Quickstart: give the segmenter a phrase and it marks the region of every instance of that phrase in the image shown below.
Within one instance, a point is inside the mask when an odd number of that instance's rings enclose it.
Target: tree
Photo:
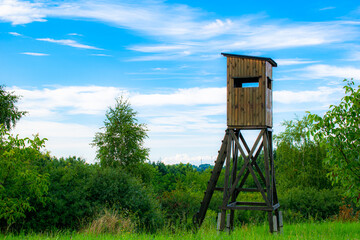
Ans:
[[[7,130],[9,130],[14,127],[16,123],[20,118],[26,114],[27,113],[23,111],[19,111],[17,107],[15,105],[18,101],[19,100],[19,96],[14,95],[13,92],[8,92],[4,90],[4,86],[0,86],[0,124],[3,124]]]
[[[286,129],[275,137],[275,141],[277,145],[276,152],[276,164],[277,178],[280,188],[284,190],[295,187],[312,187],[318,189],[327,188],[331,185],[326,176],[328,169],[323,163],[326,156],[326,150],[324,146],[318,142],[314,141],[311,136],[310,132],[313,126],[308,117],[305,116],[301,119],[297,119],[289,121],[284,121],[282,124]]]
[[[41,139],[35,135],[33,140],[28,138],[22,139],[10,135],[2,125],[0,131],[0,217],[0,226],[5,219],[5,224],[9,227],[22,218],[25,218],[27,212],[34,210],[33,202],[45,203],[45,195],[48,189],[48,174],[41,174],[38,167],[36,165],[36,161],[44,156],[39,150],[44,146],[45,139]]]
[[[96,156],[102,166],[118,167],[117,166],[128,168],[139,163],[143,163],[148,158],[149,150],[143,146],[145,138],[147,138],[147,130],[145,124],[140,124],[136,118],[136,112],[132,109],[128,100],[122,98],[116,99],[116,104],[114,108],[110,107],[106,113],[106,118],[104,122],[103,132],[96,132],[92,145],[97,147],[97,154]]]
[[[310,114],[309,117],[314,123],[314,129],[313,133],[316,140],[321,140],[326,144],[328,152],[327,153],[326,163],[331,166],[331,172],[329,176],[333,183],[339,183],[345,187],[347,195],[359,203],[360,195],[360,111],[360,86],[356,89],[353,88],[354,84],[353,80],[343,80],[347,83],[344,87],[345,95],[342,99],[339,105],[331,105],[329,110],[321,117],[315,114]]]

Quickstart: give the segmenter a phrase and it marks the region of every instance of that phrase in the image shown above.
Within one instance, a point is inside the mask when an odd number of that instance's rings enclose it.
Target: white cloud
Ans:
[[[75,36],[84,36],[82,34],[76,33],[69,33],[66,35]]]
[[[320,9],[320,11],[329,10],[335,9],[337,7],[330,6],[329,7],[325,7]]]
[[[156,45],[152,46],[134,46],[127,48],[130,50],[142,52],[148,53],[159,52],[165,52],[177,50],[182,50],[182,51],[189,48],[188,46],[184,45]]]
[[[131,101],[134,106],[153,106],[176,105],[188,105],[211,104],[222,104],[226,102],[226,88],[192,88],[188,89],[180,89],[175,92],[167,94],[150,94],[146,95],[142,94],[135,94],[131,97]]]
[[[308,22],[294,23],[287,21],[276,21],[267,19],[261,15],[256,15],[226,19],[210,19],[208,13],[199,9],[195,9],[186,5],[172,4],[163,1],[137,2],[116,2],[87,0],[89,1],[59,1],[32,3],[24,1],[6,0],[2,5],[6,7],[11,6],[17,9],[27,9],[23,11],[9,11],[9,13],[0,15],[4,21],[9,21],[14,24],[25,23],[33,21],[43,21],[47,17],[93,20],[128,29],[150,36],[156,37],[167,44],[156,44],[128,46],[129,49],[145,53],[159,53],[159,55],[151,56],[140,56],[135,60],[143,60],[156,59],[160,60],[173,59],[201,53],[228,51],[256,51],[264,49],[280,49],[304,46],[311,46],[353,40],[360,35],[355,23],[343,21],[321,22]],[[99,49],[91,46],[80,44],[72,40],[56,40],[48,38],[43,38],[49,41],[75,47]],[[22,17],[28,20],[18,20]]]
[[[28,52],[25,52],[21,53],[21,54],[33,56],[49,56],[49,54],[42,53]]]
[[[168,68],[164,68],[156,67],[158,68],[154,68],[151,70],[158,71],[166,71],[167,69]]]
[[[350,54],[349,52],[348,57],[349,58],[343,60],[350,61],[360,61],[360,51],[358,50],[354,50],[352,47]]]
[[[94,125],[89,125],[86,121],[81,124],[61,122],[65,120],[82,118],[86,115],[100,116],[103,120],[106,111],[109,106],[114,106],[115,98],[121,95],[127,96],[135,110],[139,111],[140,122],[147,122],[151,140],[146,143],[156,152],[152,152],[152,160],[165,155],[157,153],[156,143],[162,142],[162,146],[168,145],[170,150],[173,146],[176,151],[190,147],[198,146],[203,151],[208,148],[209,144],[218,143],[217,134],[223,134],[226,125],[224,115],[226,110],[224,94],[226,88],[196,88],[172,90],[167,93],[157,94],[148,94],[132,93],[123,89],[111,87],[90,86],[86,87],[73,86],[65,87],[50,87],[39,89],[23,89],[16,87],[9,89],[22,96],[19,106],[20,110],[25,110],[30,113],[20,121],[15,130],[23,136],[30,136],[34,133],[40,133],[41,137],[48,137],[47,149],[57,156],[79,155],[84,157],[92,163],[96,151],[88,145],[102,124],[102,119]],[[179,134],[172,139],[171,134]]]
[[[314,61],[302,59],[275,59],[275,60],[279,66],[297,65],[302,64],[306,64],[315,63],[319,61]]]
[[[109,57],[112,55],[104,54],[91,54],[91,56],[100,56],[105,57]]]
[[[17,36],[21,36],[23,35],[16,32],[9,32],[10,35]]]
[[[40,2],[33,3],[28,1],[8,0],[2,0],[0,3],[0,20],[4,21],[8,21],[15,25],[20,24],[25,24],[30,23],[36,21],[42,22],[46,21],[45,19],[46,15],[43,10],[44,4]]]
[[[287,91],[289,90],[274,91],[273,95],[274,99],[274,102],[277,102],[285,104],[308,103],[314,103],[312,104],[321,103],[330,103],[339,98],[343,93],[343,89],[340,87],[320,87],[316,90],[298,91]]]
[[[89,144],[91,143],[96,131],[98,131],[98,127],[72,123],[64,123],[52,121],[37,121],[30,118],[32,117],[25,117],[20,120],[13,131],[14,134],[19,134],[20,137],[30,137],[34,134],[39,134],[39,137],[48,139],[45,144],[47,150],[53,155],[60,157],[76,156],[84,158],[89,162],[94,162],[95,154],[95,150]]]
[[[320,64],[315,64],[317,65],[312,65],[300,70],[304,73],[301,75],[308,79],[321,79],[330,77],[343,78],[341,79],[348,78],[360,79],[360,68],[357,68],[349,66],[342,67],[330,65]]]
[[[107,107],[113,105],[116,97],[128,94],[125,90],[113,87],[89,86],[71,86],[67,87],[60,87],[37,89],[22,89],[14,86],[11,90],[15,91],[19,95],[23,96],[21,101],[19,107],[29,112],[32,117],[61,117],[62,114],[68,115],[81,114],[90,114],[88,115],[104,114]]]
[[[73,47],[77,48],[90,49],[99,50],[103,50],[103,49],[88,45],[82,44],[79,43],[74,40],[67,39],[57,40],[49,38],[38,38],[35,40],[49,42],[59,44]]]

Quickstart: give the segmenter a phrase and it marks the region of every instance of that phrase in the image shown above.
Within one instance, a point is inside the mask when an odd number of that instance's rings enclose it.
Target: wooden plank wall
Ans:
[[[273,100],[272,94],[272,90],[267,87],[266,90],[266,125],[270,127],[272,127],[273,123],[273,114],[272,110],[273,106],[272,102]],[[266,76],[270,78],[272,81],[272,65],[268,62],[266,62]]]
[[[268,125],[272,126],[272,93],[267,91],[267,74],[272,74],[272,65],[264,60],[233,57],[227,57],[227,125],[230,127],[259,127]],[[259,82],[259,87],[241,88],[234,88],[234,78],[244,78],[246,77],[260,77]],[[266,103],[269,101],[270,99],[270,103]]]

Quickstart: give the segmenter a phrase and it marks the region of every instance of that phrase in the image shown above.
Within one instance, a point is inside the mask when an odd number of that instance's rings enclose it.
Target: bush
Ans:
[[[124,171],[120,169],[108,168],[97,168],[96,172],[92,177],[90,185],[90,201],[96,204],[99,209],[104,208],[111,208],[120,211],[126,209],[133,213],[139,217],[139,227],[146,230],[153,231],[162,223],[162,217],[160,212],[158,203],[148,190],[136,179],[132,177]]]
[[[46,139],[41,139],[35,135],[33,140],[28,138],[22,139],[18,138],[18,136],[15,137],[7,133],[2,125],[0,125],[0,229],[5,228],[9,229],[11,225],[18,224],[21,220],[25,218],[27,213],[36,210],[35,206],[40,205],[45,203],[45,196],[48,190],[48,186],[49,182],[48,178],[48,174],[42,174],[36,163],[43,155],[40,150],[44,145]]]
[[[334,215],[337,214],[339,207],[342,203],[341,202],[342,195],[340,190],[336,189],[328,190],[330,189],[324,189],[320,190],[313,188],[291,188],[280,197],[280,201],[282,208],[284,212],[284,221],[297,222],[301,221],[305,219],[311,219],[320,220],[329,218]]]
[[[58,229],[78,229],[82,220],[91,218],[95,212],[94,204],[89,201],[89,182],[95,172],[95,166],[86,164],[84,160],[74,157],[65,158],[60,159],[52,158],[43,159],[42,166],[42,170],[50,175],[50,181],[46,204],[45,206],[37,205],[36,212],[27,215],[24,227],[36,231],[40,231]]]
[[[49,173],[50,177],[49,191],[47,197],[46,205],[44,206],[37,204],[36,212],[28,213],[23,225],[19,227],[36,231],[52,230],[57,229],[70,229],[77,230],[91,222],[94,218],[98,217],[97,213],[107,209],[112,209],[118,212],[125,210],[132,212],[139,218],[139,227],[149,230],[154,230],[160,224],[162,219],[158,209],[158,204],[148,190],[137,180],[119,169],[103,168],[98,165],[93,165],[87,164],[84,160],[74,157],[70,157],[66,159],[53,159],[47,158],[41,163],[43,171]]]

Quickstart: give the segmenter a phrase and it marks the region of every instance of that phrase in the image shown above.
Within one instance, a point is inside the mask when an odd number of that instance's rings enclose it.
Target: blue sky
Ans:
[[[220,52],[268,57],[274,59],[279,65],[274,70],[274,133],[282,131],[281,122],[303,116],[306,111],[322,114],[332,104],[338,103],[343,94],[342,83],[343,78],[353,78],[359,84],[360,74],[360,3],[356,1],[211,1],[97,1],[93,0],[81,1],[36,1],[0,0],[0,82],[22,97],[19,108],[28,111],[28,115],[19,122],[14,132],[24,137],[37,133],[49,139],[45,147],[57,157],[73,155],[83,157],[89,162],[94,162],[95,150],[90,145],[95,133],[102,127],[106,109],[115,104],[115,97],[126,96],[138,114],[139,121],[147,124],[149,131],[146,146],[150,148],[150,160],[168,163],[214,163],[226,126],[226,60]],[[250,142],[254,134],[248,133]]]

